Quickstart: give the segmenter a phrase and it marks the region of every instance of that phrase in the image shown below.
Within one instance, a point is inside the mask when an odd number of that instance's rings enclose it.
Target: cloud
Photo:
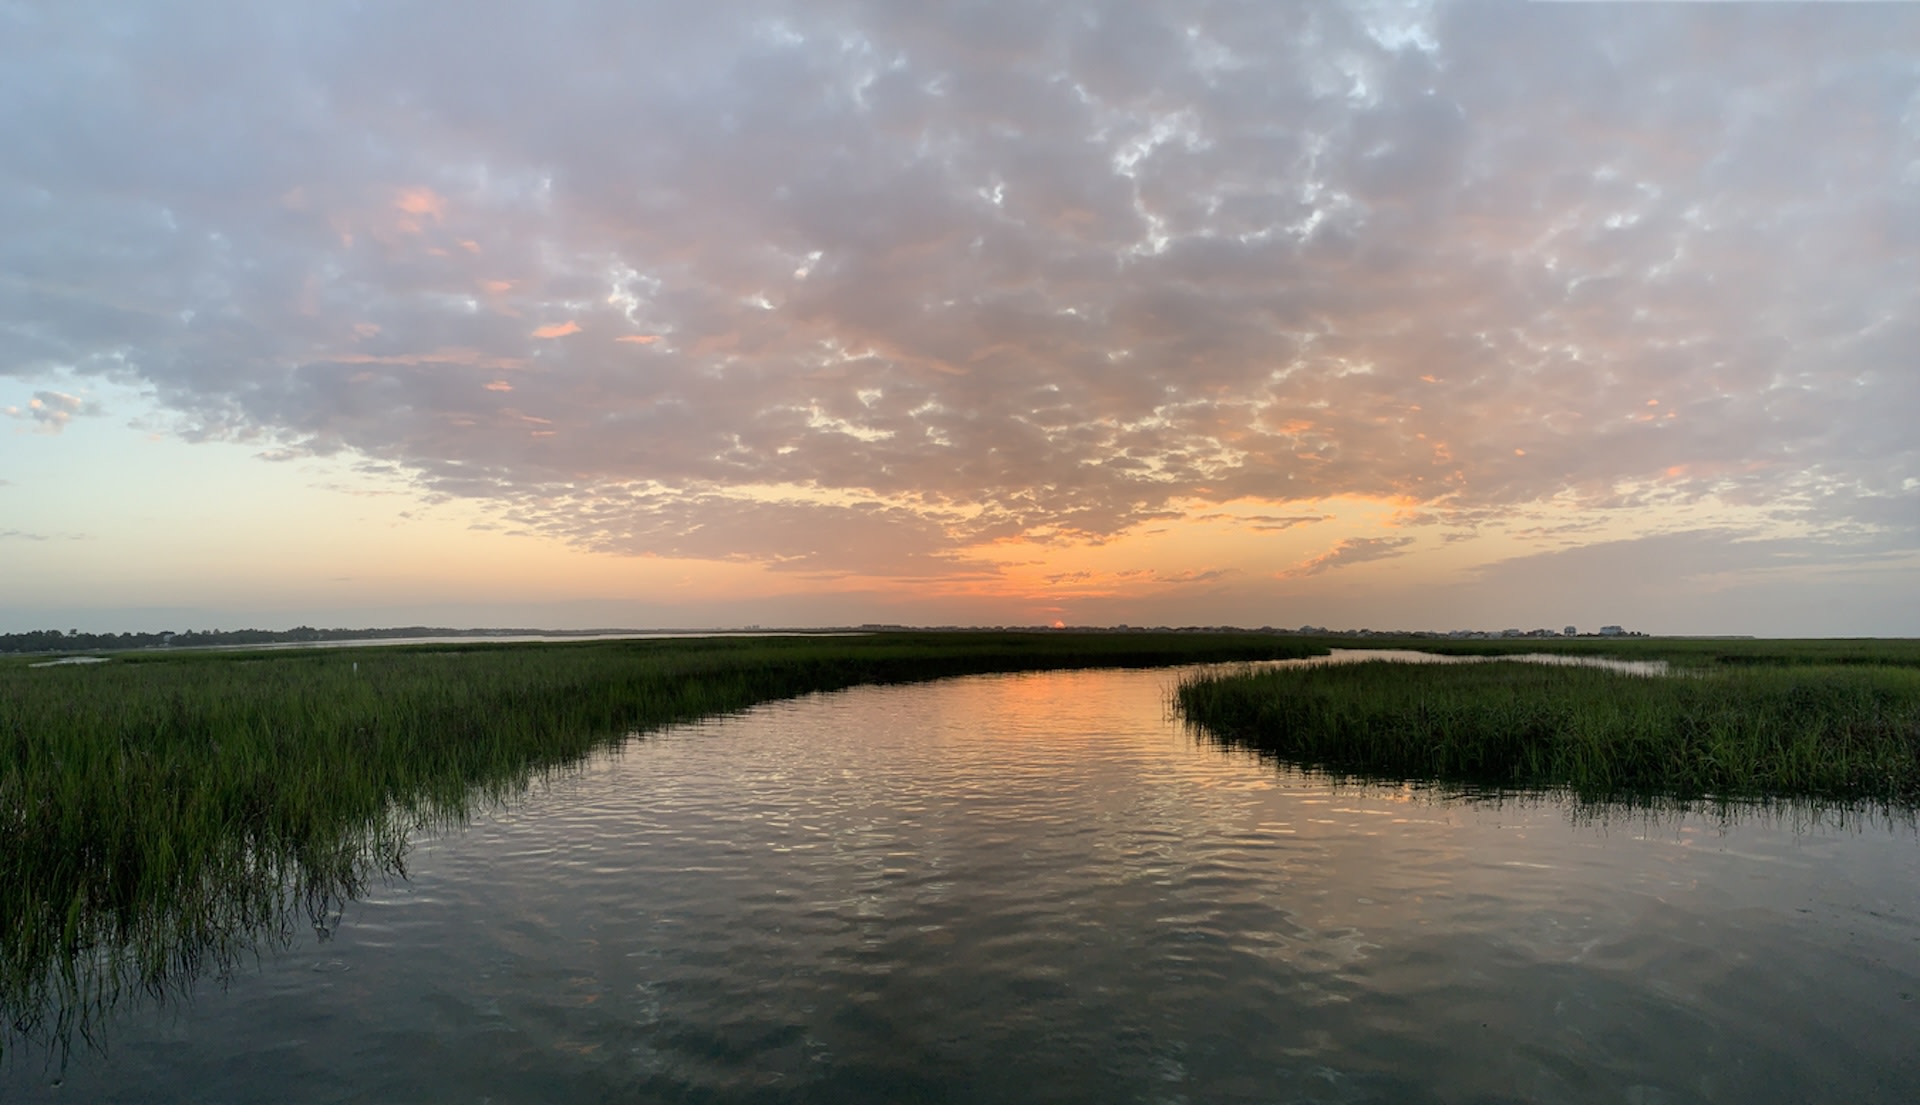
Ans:
[[[1196,516],[1194,520],[1200,522],[1228,521],[1254,532],[1280,532],[1300,526],[1330,520],[1332,516],[1323,514],[1282,516],[1266,514],[1245,515],[1217,512]]]
[[[1175,572],[1155,572],[1152,576],[1153,582],[1170,585],[1188,585],[1215,582],[1230,578],[1239,573],[1237,569],[1225,568],[1213,568],[1201,570],[1186,570]]]
[[[1628,511],[1716,500],[1770,512],[1781,526],[1875,531],[1915,547],[1920,337],[1920,206],[1912,134],[1920,12],[1914,5],[1333,5],[1102,3],[644,5],[579,2],[555,14],[502,8],[477,21],[441,11],[189,4],[100,24],[81,7],[0,11],[0,131],[14,137],[0,194],[0,375],[106,376],[148,389],[194,438],[266,439],[292,452],[355,452],[409,474],[430,493],[476,497],[530,528],[596,548],[866,570],[880,551],[930,572],[984,540],[1103,540],[1190,503],[1279,503],[1255,529],[1307,525],[1330,496],[1388,499],[1457,529],[1548,501]],[[55,430],[80,411],[9,412]],[[818,501],[758,502],[765,487],[797,488]]]
[[[0,530],[0,540],[6,540],[10,539],[43,542],[50,539],[45,535],[17,530]]]
[[[60,392],[43,390],[34,392],[26,407],[12,406],[0,408],[0,412],[12,418],[35,423],[37,431],[55,434],[61,432],[74,417],[101,414],[99,403]]]
[[[1282,578],[1315,575],[1341,566],[1403,555],[1403,550],[1415,540],[1409,537],[1392,538],[1351,538],[1338,541],[1326,551],[1302,562],[1294,567],[1278,574]]]
[[[1056,588],[1092,586],[1108,589],[1106,593],[1123,586],[1136,587],[1143,585],[1179,586],[1215,582],[1239,575],[1241,570],[1232,568],[1210,568],[1169,571],[1153,569],[1131,569],[1119,571],[1103,571],[1087,569],[1047,574],[1043,579],[1048,586]]]
[[[429,188],[420,187],[398,189],[394,201],[394,208],[420,221],[408,220],[406,225],[417,232],[421,221],[428,219],[437,224],[443,222],[446,214],[446,200]]]

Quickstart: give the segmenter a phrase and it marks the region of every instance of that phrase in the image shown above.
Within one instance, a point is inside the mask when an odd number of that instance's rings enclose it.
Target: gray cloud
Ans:
[[[1177,572],[1151,572],[1151,582],[1169,585],[1190,585],[1220,582],[1240,574],[1236,569],[1211,568],[1205,569],[1186,570]]]
[[[79,397],[55,391],[41,390],[35,391],[25,406],[12,405],[0,408],[0,412],[13,419],[34,423],[37,429],[49,433],[59,433],[76,416],[96,415],[102,412],[99,404]]]
[[[1395,495],[1456,526],[1551,497],[1626,509],[1720,497],[1840,536],[1915,544],[1920,259],[1920,11],[1909,5],[1296,5],[1204,3],[901,5],[767,3],[185,7],[164,12],[76,5],[0,9],[0,221],[0,376],[96,375],[150,388],[189,439],[254,439],[293,453],[354,451],[439,493],[494,501],[513,523],[617,552],[752,558],[807,572],[966,573],[953,549],[1009,535],[1107,537],[1186,501]],[[1330,565],[1398,547],[1354,544]]]
[[[1285,516],[1265,514],[1238,515],[1220,512],[1197,515],[1193,520],[1201,522],[1231,521],[1255,532],[1277,532],[1331,519],[1331,515],[1297,515]]]
[[[1279,574],[1281,578],[1315,575],[1337,567],[1403,555],[1405,549],[1415,541],[1410,537],[1353,538],[1341,539],[1323,553],[1314,556]]]

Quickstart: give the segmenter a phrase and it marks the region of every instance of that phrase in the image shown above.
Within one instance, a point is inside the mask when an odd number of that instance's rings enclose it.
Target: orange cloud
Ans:
[[[659,341],[660,335],[646,334],[648,335],[627,335],[617,338],[616,342],[644,345],[649,345]]]
[[[550,324],[539,328],[533,331],[531,336],[543,339],[559,338],[580,332],[580,327],[575,321],[569,320],[563,323]]]
[[[484,385],[485,390],[497,392],[510,392],[514,389],[511,384],[503,380],[494,380]]]

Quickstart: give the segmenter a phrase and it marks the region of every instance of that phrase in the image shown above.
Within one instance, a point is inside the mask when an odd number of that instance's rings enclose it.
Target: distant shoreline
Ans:
[[[172,652],[217,649],[273,649],[311,647],[358,647],[388,644],[457,643],[527,643],[608,640],[666,639],[724,636],[768,637],[787,636],[834,636],[867,632],[859,629],[598,629],[580,630],[498,629],[461,629],[437,627],[407,627],[388,629],[341,629],[319,630],[302,627],[287,631],[251,630],[140,634],[63,634],[48,631],[0,635],[0,655],[66,655],[85,653],[149,651]]]
[[[374,646],[383,644],[552,643],[571,641],[669,639],[731,636],[748,638],[849,636],[891,632],[975,634],[1022,632],[1049,634],[1069,629],[1073,632],[1123,634],[1245,634],[1287,636],[1342,636],[1339,631],[1323,634],[1268,627],[1202,626],[1175,627],[998,625],[992,626],[915,626],[868,623],[859,625],[819,627],[608,628],[578,629],[407,627],[342,629],[318,629],[302,626],[287,630],[247,629],[149,633],[63,633],[53,630],[0,635],[0,655],[66,655],[107,652]],[[1378,634],[1362,630],[1348,633],[1399,638],[1415,634]]]
[[[0,656],[71,656],[83,654],[241,649],[366,647],[390,644],[546,643],[715,637],[824,637],[896,632],[969,634],[1070,632],[1123,635],[1158,634],[1246,634],[1322,640],[1365,641],[1372,644],[1417,642],[1424,647],[1543,643],[1756,641],[1766,639],[1747,634],[1650,634],[1634,630],[1569,635],[1546,630],[1394,630],[1218,626],[956,625],[922,626],[868,623],[842,626],[784,626],[550,629],[516,627],[466,628],[417,626],[318,629],[304,625],[285,630],[254,629],[140,633],[91,633],[44,630],[0,634]],[[1901,640],[1906,638],[1841,638],[1803,638],[1807,640]]]

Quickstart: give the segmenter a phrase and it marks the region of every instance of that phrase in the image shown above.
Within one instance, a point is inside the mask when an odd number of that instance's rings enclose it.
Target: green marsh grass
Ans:
[[[1509,656],[1536,653],[1628,660],[1664,660],[1676,668],[1845,666],[1920,668],[1920,639],[1786,639],[1651,637],[1613,637],[1457,639],[1412,637],[1329,637],[1295,638],[1327,648],[1408,649],[1444,655]]]
[[[1798,642],[1756,642],[1740,651],[1757,660],[1727,659],[1710,649],[1608,649],[1607,655],[1627,659],[1665,659],[1676,665],[1671,676],[1634,676],[1599,669],[1512,663],[1428,665],[1373,662],[1207,676],[1189,680],[1176,690],[1176,706],[1188,721],[1222,740],[1255,748],[1308,768],[1378,780],[1419,781],[1482,788],[1566,788],[1585,800],[1785,798],[1873,803],[1909,808],[1920,801],[1920,666],[1833,659],[1835,654],[1871,656],[1870,649],[1797,648]]]
[[[1259,635],[1026,632],[669,640],[508,645],[436,645],[187,654],[125,654],[105,664],[30,668],[26,660],[0,661],[0,1007],[12,1032],[66,1042],[131,991],[163,995],[208,971],[223,972],[263,938],[289,935],[302,915],[318,922],[371,879],[402,870],[408,835],[422,826],[460,821],[477,804],[509,798],[537,777],[631,733],[816,691],[982,672],[1154,665],[1309,655],[1319,650],[1305,642]]]

